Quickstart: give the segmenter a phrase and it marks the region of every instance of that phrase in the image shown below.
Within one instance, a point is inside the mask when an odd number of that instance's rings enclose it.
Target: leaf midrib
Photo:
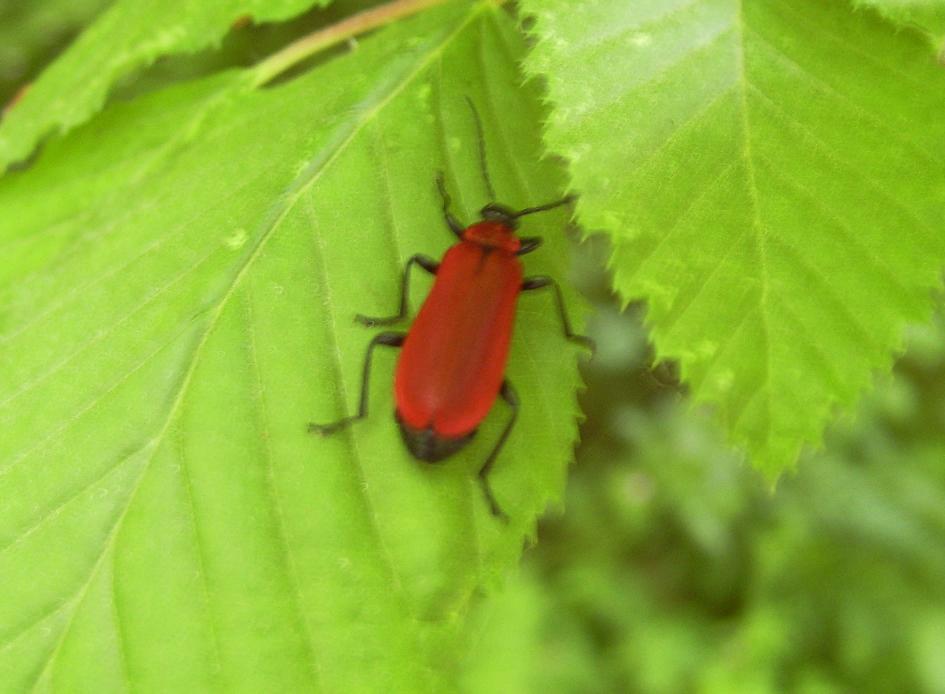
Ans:
[[[739,94],[740,118],[743,134],[742,155],[748,176],[748,190],[752,213],[752,229],[759,260],[760,282],[760,293],[758,301],[761,331],[764,344],[762,349],[763,361],[763,376],[757,390],[764,391],[765,420],[764,425],[765,438],[769,438],[771,433],[772,411],[770,380],[771,350],[770,329],[766,309],[768,301],[769,278],[767,264],[767,250],[764,237],[765,228],[761,220],[751,143],[751,131],[747,95],[750,84],[747,74],[745,55],[745,45],[747,29],[744,13],[744,0],[739,0],[736,16],[737,44],[737,83]],[[739,418],[748,411],[750,400],[745,406]]]

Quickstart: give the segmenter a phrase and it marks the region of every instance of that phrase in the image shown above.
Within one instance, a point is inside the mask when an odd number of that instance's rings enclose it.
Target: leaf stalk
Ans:
[[[394,1],[358,13],[330,26],[318,30],[297,40],[265,59],[254,67],[251,73],[251,83],[253,87],[262,86],[307,58],[323,50],[402,18],[410,16],[437,5],[443,4],[448,0],[392,0]]]

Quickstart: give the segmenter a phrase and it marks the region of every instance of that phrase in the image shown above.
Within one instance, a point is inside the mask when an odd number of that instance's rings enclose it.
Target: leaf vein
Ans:
[[[265,458],[266,478],[266,493],[277,523],[276,538],[283,562],[287,580],[291,588],[291,598],[296,607],[299,627],[307,656],[306,660],[312,680],[322,689],[321,666],[316,656],[316,651],[310,630],[306,620],[301,616],[305,613],[301,587],[298,578],[298,568],[287,539],[286,522],[275,481],[274,457],[269,441],[269,433],[266,426],[266,419],[268,415],[268,406],[259,362],[253,303],[253,294],[250,290],[245,297],[246,321],[248,337],[248,358],[254,377],[257,415],[254,419]]]
[[[360,449],[357,438],[346,431],[345,438],[351,450],[357,484],[356,485],[370,529],[371,536],[378,549],[378,554],[382,559],[399,596],[403,599],[404,591],[399,574],[381,533],[377,512],[367,493],[366,486],[366,475]],[[330,308],[334,305],[325,256],[325,251],[321,235],[318,229],[318,219],[310,205],[308,210],[311,223],[315,229],[315,236],[321,288],[327,300],[325,303],[331,328],[328,332],[331,342],[330,354],[332,359],[336,380],[342,392],[342,403],[347,404],[348,399],[343,376],[343,358],[337,338],[338,329],[336,313]]]
[[[864,244],[843,219],[830,210],[817,195],[793,176],[789,175],[764,157],[759,156],[759,160],[767,164],[768,174],[800,193],[811,204],[811,208],[820,217],[839,232],[848,249],[852,249],[857,252],[861,259],[872,266],[874,270],[886,280],[889,286],[895,290],[904,301],[909,298],[911,292],[902,284],[897,275],[871,248]]]
[[[843,37],[837,35],[829,31],[824,31],[824,23],[813,23],[806,19],[803,14],[798,12],[790,6],[790,3],[780,2],[779,5],[813,33],[818,33],[834,43],[848,50],[848,52],[856,55],[865,62],[869,63],[895,80],[908,82],[924,93],[929,86],[915,79],[914,75],[898,70],[893,69],[886,63],[876,60],[875,56],[868,52],[863,50],[856,44]]]
[[[202,257],[195,263],[176,275],[167,282],[148,294],[144,301],[140,302],[116,321],[112,322],[106,330],[96,331],[93,338],[81,344],[71,352],[41,373],[23,384],[16,390],[0,402],[0,409],[4,409],[21,396],[31,391],[43,382],[60,371],[77,357],[90,348],[103,341],[113,333],[123,324],[158,299],[171,288],[197,270],[214,255],[217,249],[212,249],[209,253]]]
[[[727,263],[736,249],[740,247],[743,241],[747,239],[750,233],[750,229],[746,229],[737,239],[729,243],[721,258],[717,261],[710,271],[704,278],[692,296],[681,307],[673,306],[675,316],[665,320],[660,327],[661,331],[668,335],[696,302],[715,276]]]
[[[82,486],[76,491],[68,493],[63,500],[50,507],[39,512],[42,517],[36,522],[5,545],[0,548],[0,555],[4,554],[26,539],[47,523],[53,520],[73,501],[108,477],[111,473],[122,467],[139,453],[155,443],[155,439],[150,439],[129,453],[120,456],[116,463],[106,468],[104,472]]]
[[[769,280],[766,250],[762,230],[752,150],[752,142],[747,95],[749,83],[745,62],[745,40],[746,24],[744,20],[744,0],[740,0],[738,16],[741,39],[738,43],[737,62],[740,86],[741,116],[743,139],[743,157],[748,177],[748,189],[753,215],[752,227],[759,262],[761,291],[758,302],[763,346],[763,383],[768,384],[771,378],[771,350],[770,329],[765,309],[768,299]],[[772,423],[770,390],[766,389],[765,407],[766,420],[765,439],[770,437]]]
[[[900,131],[889,128],[884,121],[861,104],[857,103],[820,77],[798,63],[781,49],[769,42],[757,32],[748,28],[755,42],[763,47],[790,70],[801,77],[817,92],[847,107],[862,119],[864,123],[870,125],[875,132],[907,149],[915,156],[938,167],[942,164],[930,157],[926,150],[910,140],[903,139]],[[749,87],[773,104],[774,100],[769,97],[753,82],[749,82]],[[788,114],[779,108],[787,118],[800,124],[795,117]]]
[[[684,208],[674,221],[668,230],[663,234],[655,245],[636,261],[636,273],[641,272],[644,266],[651,261],[660,248],[681,228],[690,215],[707,196],[714,191],[715,187],[724,179],[726,174],[734,167],[736,161],[729,161],[722,166],[717,173],[708,180],[696,194],[692,195]]]
[[[815,146],[824,158],[835,166],[846,171],[868,186],[891,204],[891,206],[897,208],[917,226],[931,236],[935,235],[915,213],[887,191],[881,183],[868,175],[856,166],[838,155],[829,145],[824,142],[807,126],[786,112],[756,86],[749,83],[749,89],[753,90],[769,108],[769,110],[781,115],[781,123],[799,133]]]
[[[188,326],[161,344],[117,379],[104,390],[100,392],[72,415],[32,446],[27,449],[0,469],[0,475],[3,475],[22,461],[29,457],[59,435],[73,426],[144,367],[157,355],[178,339]]]
[[[719,92],[701,105],[673,129],[658,145],[645,155],[643,160],[635,164],[637,175],[656,164],[662,155],[689,130],[691,126],[698,124],[701,119],[729,95],[733,94],[736,89],[736,85],[731,85],[730,87]]]
[[[219,686],[223,663],[222,662],[220,641],[216,621],[213,614],[211,592],[209,586],[204,546],[205,543],[201,535],[193,488],[193,481],[189,472],[184,442],[185,434],[183,418],[178,423],[176,434],[173,438],[178,459],[182,485],[186,496],[194,539],[196,559],[196,571],[199,576],[204,610],[210,633],[210,648],[216,664],[209,668],[213,678]]]
[[[843,300],[830,285],[823,275],[819,272],[789,244],[769,233],[770,243],[778,247],[779,256],[790,263],[812,282],[820,287],[821,292],[818,308],[822,310],[824,302],[833,307],[832,313],[839,316],[855,335],[855,339],[848,338],[849,345],[855,348],[856,344],[873,346],[875,342],[868,328],[855,316],[850,312]],[[838,337],[843,335],[843,331],[836,333]]]

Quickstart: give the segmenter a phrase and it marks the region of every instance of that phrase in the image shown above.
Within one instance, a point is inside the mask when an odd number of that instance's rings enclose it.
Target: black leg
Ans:
[[[509,381],[504,380],[500,392],[501,397],[507,402],[512,411],[512,415],[501,434],[495,446],[478,473],[478,477],[481,488],[493,515],[508,523],[509,518],[497,503],[488,481],[488,476],[517,419],[519,404],[517,394]]]
[[[540,247],[543,242],[542,237],[520,237],[521,244],[520,249],[514,254],[518,256],[524,255],[533,251]]]
[[[394,347],[401,347],[406,337],[406,333],[392,332],[386,332],[376,335],[371,341],[367,349],[363,365],[361,389],[358,411],[356,415],[346,417],[331,423],[323,424],[309,423],[308,432],[324,435],[328,435],[347,427],[354,422],[366,417],[368,410],[368,400],[371,362],[374,348],[379,345]]]
[[[557,308],[566,339],[581,345],[589,349],[593,352],[596,349],[594,341],[585,336],[573,333],[565,310],[564,303],[560,288],[555,280],[546,276],[525,277],[520,290],[524,292],[549,287],[553,289]]]
[[[573,195],[570,195],[562,199],[537,206],[525,208],[516,212],[514,216],[517,218],[523,216],[553,209],[573,202],[577,197]]]
[[[393,324],[403,319],[407,314],[409,298],[409,277],[411,268],[415,263],[431,274],[436,274],[440,264],[428,256],[421,254],[416,254],[409,259],[404,268],[399,309],[397,314],[387,317],[369,317],[359,314],[355,316],[356,321],[368,327]]]
[[[436,178],[436,182],[442,201],[442,208],[445,221],[454,235],[461,239],[465,227],[455,218],[449,210],[451,199],[446,189],[443,172],[439,171]]]

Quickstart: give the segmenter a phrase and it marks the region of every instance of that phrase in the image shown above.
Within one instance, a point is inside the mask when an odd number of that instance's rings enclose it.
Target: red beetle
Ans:
[[[406,262],[398,314],[376,319],[359,315],[355,319],[366,326],[388,325],[404,319],[408,311],[409,274],[414,263],[435,276],[433,287],[408,332],[382,332],[372,339],[365,355],[358,413],[329,424],[309,424],[309,431],[329,435],[366,416],[372,352],[377,345],[402,347],[395,378],[396,418],[406,445],[415,458],[436,463],[467,445],[500,394],[513,411],[512,415],[477,475],[492,513],[506,519],[488,484],[488,474],[515,423],[519,404],[514,388],[504,375],[519,293],[549,287],[553,292],[566,339],[594,348],[591,339],[572,332],[558,284],[548,276],[524,277],[520,256],[536,250],[543,240],[537,237],[520,238],[515,234],[519,217],[568,204],[572,197],[516,211],[492,201],[481,210],[481,220],[465,228],[450,212],[450,202],[441,171],[436,179],[446,223],[459,240],[446,253],[440,263],[419,253]],[[474,106],[470,101],[478,132],[484,181],[492,200],[495,196],[487,170],[482,126]]]

